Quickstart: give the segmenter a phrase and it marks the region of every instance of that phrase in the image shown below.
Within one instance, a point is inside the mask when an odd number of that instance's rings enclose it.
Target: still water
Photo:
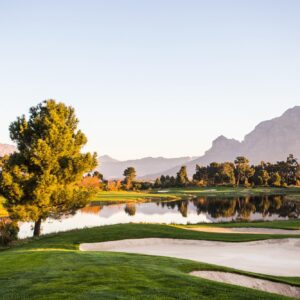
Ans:
[[[125,204],[101,205],[94,204],[78,211],[75,215],[64,217],[58,220],[48,218],[42,225],[42,234],[46,234],[56,232],[82,228],[125,223],[138,223],[142,222],[147,223],[184,224],[194,224],[203,222],[207,223],[222,222],[236,220],[281,220],[300,217],[300,203],[294,202],[287,199],[286,196],[261,196],[259,197],[219,198],[215,197],[200,197],[189,200],[179,200],[166,202],[160,201],[136,204],[129,203]],[[33,223],[21,223],[19,237],[24,238],[32,235],[33,229],[32,230]]]

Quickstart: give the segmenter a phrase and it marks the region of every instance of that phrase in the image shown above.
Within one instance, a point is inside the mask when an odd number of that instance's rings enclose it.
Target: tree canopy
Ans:
[[[254,170],[249,164],[249,160],[246,158],[242,156],[240,156],[236,158],[234,162],[236,167],[236,184],[238,187],[240,183],[242,182],[245,184],[243,185],[248,185],[248,181],[251,176],[253,176],[254,172]]]
[[[41,221],[50,216],[55,218],[65,214],[74,213],[77,209],[85,206],[90,195],[90,191],[80,185],[83,175],[96,167],[96,153],[81,153],[82,148],[87,142],[86,136],[77,128],[78,122],[73,108],[52,100],[47,100],[30,109],[29,119],[23,115],[10,125],[10,137],[17,145],[17,151],[4,160],[0,180],[1,191],[6,198],[6,206],[11,218],[24,221],[35,221],[34,235],[40,235]]]
[[[187,186],[189,184],[189,180],[188,178],[186,166],[182,166],[177,174],[176,180],[176,184],[179,186]]]
[[[125,177],[124,181],[126,189],[128,189],[132,188],[132,184],[133,182],[136,178],[136,172],[135,168],[131,167],[129,167],[125,169],[123,174]]]

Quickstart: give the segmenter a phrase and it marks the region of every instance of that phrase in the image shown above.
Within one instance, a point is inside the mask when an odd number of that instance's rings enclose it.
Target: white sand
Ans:
[[[206,241],[173,239],[148,238],[146,239],[133,239],[100,243],[80,244],[80,250],[85,251],[108,251],[134,253],[143,254],[165,256],[187,259],[219,265],[252,272],[281,276],[300,276],[300,239],[275,239],[262,241],[235,243],[211,241]]]
[[[281,229],[261,228],[238,228],[210,227],[206,226],[204,227],[184,227],[184,229],[195,231],[205,232],[222,233],[227,233],[248,234],[275,234],[286,235],[284,234],[291,235],[300,235],[300,230],[289,230]]]
[[[300,288],[281,283],[273,282],[272,281],[259,279],[247,276],[230,273],[211,271],[195,271],[190,274],[198,277],[220,282],[242,286],[272,293],[280,294],[286,296],[300,298]]]

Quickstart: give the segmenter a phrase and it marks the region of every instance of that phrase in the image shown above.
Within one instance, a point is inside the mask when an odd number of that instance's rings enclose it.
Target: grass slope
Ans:
[[[163,200],[184,199],[203,196],[208,197],[227,197],[248,196],[271,195],[288,195],[290,200],[300,201],[300,187],[294,187],[282,188],[266,187],[248,188],[240,187],[190,187],[186,188],[170,188],[155,190],[148,192],[118,191],[110,192],[112,191],[101,191],[93,198],[91,202],[111,203],[114,202],[120,203],[121,202],[143,202],[157,200]]]
[[[277,229],[296,230],[300,230],[300,219],[292,219],[290,220],[284,220],[264,221],[260,221],[238,222],[234,222],[212,223],[204,223],[192,225],[182,226],[180,227],[212,227],[231,228],[235,228],[233,227],[240,228],[264,228]]]
[[[164,225],[127,224],[101,227],[68,232],[45,236],[39,239],[21,243],[10,249],[0,252],[0,299],[256,299],[286,299],[284,297],[235,286],[210,281],[190,276],[188,273],[194,270],[209,270],[230,271],[230,269],[186,260],[152,256],[103,252],[78,252],[78,245],[83,242],[97,242],[130,238],[159,237],[193,239],[203,239],[237,241],[249,240],[262,238],[262,236],[249,235],[211,234],[192,232]],[[252,274],[254,276],[292,284],[300,286],[300,278],[277,277]],[[234,271],[243,274],[249,274],[245,272]]]
[[[106,203],[117,202],[119,203],[124,202],[143,202],[155,200],[168,200],[173,199],[178,197],[175,196],[156,193],[144,192],[122,191],[111,192],[111,191],[102,191],[92,198],[91,202],[108,202]]]
[[[191,187],[187,188],[174,188],[166,189],[164,195],[166,196],[171,195],[169,196],[174,196],[182,198],[203,196],[212,197],[216,196],[221,197],[227,197],[248,196],[271,195],[285,195],[289,194],[293,200],[300,200],[300,187],[277,188],[273,187],[257,187],[253,188],[235,187]],[[155,191],[158,192],[159,190]]]

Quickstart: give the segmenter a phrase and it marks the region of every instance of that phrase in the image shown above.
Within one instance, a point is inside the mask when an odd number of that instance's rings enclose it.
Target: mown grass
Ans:
[[[300,201],[300,188],[298,187],[279,188],[267,187],[248,188],[240,187],[188,187],[186,188],[175,188],[157,189],[150,191],[139,192],[129,191],[102,191],[92,198],[91,202],[108,203],[114,203],[131,202],[136,203],[159,200],[173,200],[186,199],[203,196],[208,197],[226,197],[249,196],[274,195],[288,195],[289,199],[297,201]]]
[[[92,198],[91,202],[124,202],[143,202],[157,200],[164,200],[177,198],[176,196],[157,193],[145,192],[123,191],[118,191],[114,192],[110,191],[102,191],[98,193],[97,194],[97,195]]]
[[[296,230],[300,230],[300,219],[292,219],[290,220],[285,220],[263,221],[249,221],[237,222],[233,221],[233,222],[211,223],[202,223],[190,225],[185,225],[180,227],[194,228],[192,227],[208,227],[229,228],[264,228],[275,229]]]
[[[231,285],[214,282],[188,275],[189,272],[196,270],[209,270],[230,271],[300,286],[300,278],[267,276],[233,270],[227,268],[173,258],[119,253],[101,252],[82,252],[78,251],[79,244],[83,242],[97,242],[130,238],[162,237],[169,238],[239,241],[259,239],[270,237],[269,235],[245,235],[217,234],[194,232],[163,225],[139,224],[126,224],[100,227],[73,231],[45,236],[38,239],[24,242],[8,250],[0,251],[0,299],[256,299],[286,299],[284,297]]]
[[[28,245],[30,249],[37,248],[43,248],[46,242],[47,248],[58,249],[63,249],[74,250],[78,249],[79,243],[88,243],[98,241],[109,241],[132,238],[145,238],[158,237],[187,239],[198,240],[223,241],[228,242],[242,242],[272,239],[289,238],[287,237],[297,238],[297,235],[285,235],[263,234],[232,234],[200,232],[185,230],[174,226],[154,224],[128,223],[130,224],[122,224],[89,228],[47,235],[35,240],[19,240],[14,248],[27,249]]]
[[[289,187],[285,188],[267,187],[256,187],[252,188],[236,187],[189,187],[187,188],[175,188],[165,189],[164,195],[167,196],[169,195],[183,198],[192,197],[196,197],[205,196],[212,197],[216,196],[220,197],[224,196],[225,197],[250,196],[271,195],[288,195],[295,200],[300,200],[300,187]],[[160,192],[157,189],[156,192]]]

